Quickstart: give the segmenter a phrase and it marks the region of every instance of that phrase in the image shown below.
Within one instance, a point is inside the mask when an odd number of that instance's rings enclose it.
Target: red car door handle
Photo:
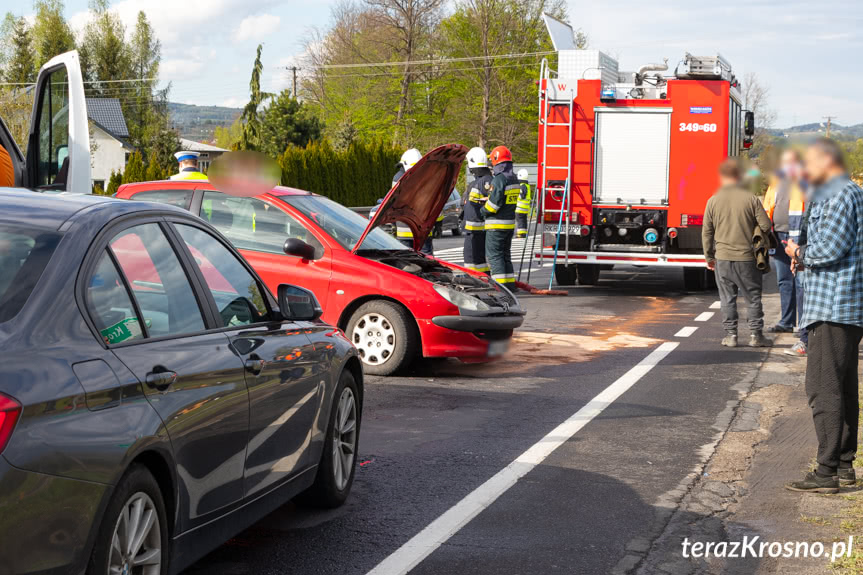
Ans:
[[[177,373],[172,371],[160,371],[158,372],[151,372],[146,375],[145,382],[150,387],[158,390],[163,391],[173,384],[177,377]]]
[[[255,375],[259,375],[262,371],[266,362],[254,353],[245,362],[245,367],[247,371]]]

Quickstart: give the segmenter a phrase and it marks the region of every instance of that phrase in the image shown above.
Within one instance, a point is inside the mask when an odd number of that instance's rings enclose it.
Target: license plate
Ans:
[[[497,357],[503,355],[508,350],[509,344],[509,340],[498,340],[490,342],[488,349],[488,357]]]
[[[549,233],[556,234],[558,230],[558,224],[544,224],[544,232]],[[568,229],[569,231],[569,235],[580,235],[581,225],[570,225]],[[561,225],[560,228],[561,232],[567,229],[566,225]]]

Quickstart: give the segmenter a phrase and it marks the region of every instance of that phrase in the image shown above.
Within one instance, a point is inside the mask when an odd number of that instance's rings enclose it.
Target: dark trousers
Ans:
[[[492,278],[500,283],[511,284],[515,283],[515,277],[513,265],[511,259],[511,246],[514,233],[513,229],[507,230],[490,230],[486,231],[486,258],[490,268]]]
[[[516,213],[515,217],[516,219],[517,237],[526,237],[528,232],[527,218],[528,214],[524,213]]]
[[[825,322],[817,322],[810,325],[806,379],[805,384],[818,441],[817,470],[821,475],[835,475],[838,467],[851,467],[855,458],[857,447],[858,417],[858,350],[863,334],[863,328],[855,326]]]
[[[428,237],[421,248],[419,252],[425,253],[429,255],[433,255],[433,242],[431,237]],[[413,249],[413,239],[400,238],[399,241],[408,248]]]
[[[483,272],[489,272],[490,268],[486,260],[486,231],[466,231],[464,243],[464,259],[465,267]]]
[[[797,302],[797,282],[790,268],[791,260],[785,252],[783,242],[790,237],[786,232],[776,232],[778,243],[776,252],[772,258],[773,266],[776,274],[781,306],[781,315],[778,325],[791,329],[797,324],[797,318],[802,309],[798,309]]]
[[[727,333],[737,333],[738,321],[737,298],[740,292],[748,303],[748,310],[747,317],[750,331],[759,332],[763,330],[762,285],[762,273],[757,267],[755,259],[747,261],[736,261],[716,260],[716,267],[715,272],[723,317],[723,327]]]

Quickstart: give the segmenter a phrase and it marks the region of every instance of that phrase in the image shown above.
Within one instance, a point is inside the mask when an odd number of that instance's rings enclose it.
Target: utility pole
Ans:
[[[292,94],[294,99],[297,100],[297,76],[298,66],[292,66],[287,69],[292,70]]]
[[[824,117],[822,118],[827,120],[826,131],[826,137],[830,139],[831,127],[833,118],[834,119],[836,119],[836,116],[832,116],[828,115],[829,116],[822,116]]]

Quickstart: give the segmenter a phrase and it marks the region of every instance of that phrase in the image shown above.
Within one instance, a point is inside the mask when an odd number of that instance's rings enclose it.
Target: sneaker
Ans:
[[[767,329],[768,333],[789,333],[793,332],[793,328],[791,327],[782,326],[781,324],[777,324],[772,326]]]
[[[800,492],[826,493],[830,494],[839,492],[839,481],[837,476],[825,477],[820,476],[813,471],[808,473],[803,480],[792,482],[785,484],[785,488],[791,491]]]
[[[770,347],[773,345],[773,341],[765,336],[760,332],[755,332],[750,335],[749,346],[752,347]]]
[[[783,353],[787,355],[798,357],[807,357],[807,349],[806,345],[801,341],[797,341],[790,349],[785,349]]]
[[[856,475],[855,471],[853,467],[849,468],[838,468],[838,480],[840,486],[852,486],[856,484]]]
[[[731,347],[737,347],[738,342],[738,338],[736,334],[729,334],[724,338],[722,339],[721,344],[722,346]]]

